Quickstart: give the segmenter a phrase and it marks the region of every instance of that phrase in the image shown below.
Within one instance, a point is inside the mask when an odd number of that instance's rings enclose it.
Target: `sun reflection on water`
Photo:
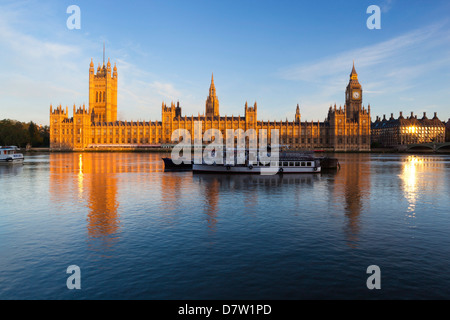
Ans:
[[[435,158],[415,156],[416,155],[411,155],[406,157],[402,165],[402,171],[400,175],[404,197],[408,201],[407,216],[409,218],[415,218],[416,214],[417,204],[422,190],[427,187],[423,184],[432,184],[433,182],[426,178],[426,175],[432,171],[442,167],[442,164]]]

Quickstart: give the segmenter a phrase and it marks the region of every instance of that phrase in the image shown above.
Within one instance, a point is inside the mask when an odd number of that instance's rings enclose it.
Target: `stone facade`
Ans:
[[[410,117],[403,117],[403,113],[400,112],[399,118],[395,119],[393,115],[387,120],[385,114],[381,120],[378,116],[372,126],[372,141],[383,147],[394,147],[402,145],[432,143],[431,142],[441,143],[445,142],[445,126],[443,122],[439,120],[435,112],[433,119],[428,119],[425,112],[424,113],[421,119],[412,113]]]
[[[73,106],[73,116],[69,119],[68,108],[50,106],[50,146],[52,150],[84,150],[94,148],[151,147],[175,143],[171,140],[172,132],[177,129],[186,129],[193,133],[195,121],[202,121],[202,133],[211,128],[221,130],[225,142],[226,136],[226,129],[241,130],[255,129],[258,135],[260,129],[266,129],[269,142],[272,129],[279,129],[280,145],[287,145],[293,149],[315,150],[320,149],[334,151],[370,151],[371,131],[370,105],[366,109],[362,104],[362,88],[358,81],[358,74],[353,66],[346,92],[346,104],[342,107],[330,106],[325,122],[301,121],[300,107],[297,105],[294,121],[258,121],[257,116],[258,107],[256,102],[251,106],[245,103],[244,116],[220,116],[219,103],[213,77],[205,105],[205,114],[196,116],[183,116],[179,102],[167,106],[164,102],[161,107],[162,116],[161,121],[144,122],[117,121],[117,85],[118,77],[116,65],[112,71],[108,58],[108,64],[98,67],[95,75],[93,62],[91,61],[89,72],[89,108]]]

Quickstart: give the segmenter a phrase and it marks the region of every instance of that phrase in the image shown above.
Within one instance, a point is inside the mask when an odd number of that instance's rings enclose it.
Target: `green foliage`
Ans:
[[[20,148],[25,148],[28,144],[34,147],[49,147],[49,126],[39,127],[34,122],[25,123],[13,120],[8,119],[0,120],[0,146],[9,146],[14,145]]]

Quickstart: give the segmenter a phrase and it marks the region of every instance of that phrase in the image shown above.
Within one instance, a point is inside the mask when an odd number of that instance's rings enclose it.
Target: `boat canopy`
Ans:
[[[21,150],[16,146],[0,146],[0,149],[3,150]]]

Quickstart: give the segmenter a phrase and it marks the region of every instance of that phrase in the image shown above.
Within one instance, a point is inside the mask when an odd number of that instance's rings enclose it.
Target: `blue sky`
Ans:
[[[49,124],[49,105],[78,106],[88,102],[88,71],[91,57],[96,65],[102,61],[103,42],[106,41],[106,56],[117,63],[119,79],[118,115],[121,120],[161,120],[161,102],[179,101],[186,115],[203,113],[211,77],[213,72],[222,115],[243,115],[245,102],[258,102],[258,119],[293,120],[297,103],[301,106],[302,120],[323,121],[331,104],[343,105],[345,90],[354,59],[364,93],[364,105],[371,104],[372,118],[400,112],[432,115],[435,110],[442,121],[450,118],[450,5],[449,1],[363,0],[335,1],[255,1],[251,0],[203,1],[37,1],[1,0],[0,5],[0,60],[2,64],[0,75],[0,119],[7,118]],[[381,6],[381,30],[370,30],[366,27],[367,7],[373,4]],[[74,4],[81,8],[81,30],[70,30],[66,27],[67,7]]]

